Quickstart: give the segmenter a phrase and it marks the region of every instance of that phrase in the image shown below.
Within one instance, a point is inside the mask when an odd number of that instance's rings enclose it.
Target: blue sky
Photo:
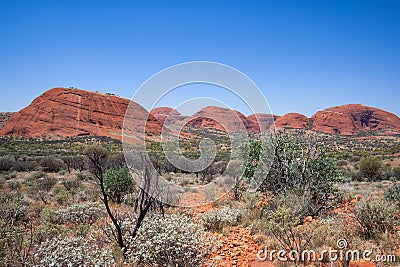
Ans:
[[[294,110],[309,116],[322,108],[349,103],[358,103],[378,107],[400,115],[400,1],[374,0],[267,1],[108,1],[94,0],[42,1],[0,0],[0,84],[1,92],[0,111],[16,111],[27,105],[44,91],[53,87],[75,87],[93,91],[110,92],[129,98],[146,79],[164,68],[183,62],[200,60],[213,61],[227,64],[245,73],[260,87],[269,103],[273,113],[281,115]],[[164,99],[159,105],[175,106],[189,98],[204,95],[231,101],[228,105],[248,113],[238,101],[212,89],[212,86],[187,86],[188,90]]]

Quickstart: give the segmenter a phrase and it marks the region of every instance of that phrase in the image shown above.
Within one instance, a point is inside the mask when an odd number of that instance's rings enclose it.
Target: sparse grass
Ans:
[[[53,249],[54,245],[61,244],[72,247],[71,242],[76,241],[80,244],[85,244],[86,238],[95,237],[95,243],[90,243],[96,248],[103,248],[113,254],[117,263],[123,262],[122,254],[105,232],[103,222],[106,218],[98,218],[103,216],[104,209],[100,210],[86,206],[93,202],[99,202],[99,189],[95,181],[85,168],[79,171],[71,167],[71,174],[66,169],[59,172],[47,173],[38,165],[46,155],[53,155],[57,160],[64,156],[75,156],[82,155],[85,143],[98,142],[114,155],[121,151],[121,146],[118,141],[107,138],[82,137],[65,140],[32,140],[0,139],[0,156],[12,155],[15,159],[14,168],[0,173],[0,187],[2,195],[17,193],[23,195],[26,208],[23,219],[18,218],[14,226],[1,229],[17,241],[26,240],[20,244],[27,245],[29,240],[29,224],[32,222],[33,242],[36,246],[26,249],[31,252],[36,251],[41,243],[45,244],[40,248],[43,253]],[[351,199],[358,195],[375,199],[379,199],[398,182],[381,181],[373,182],[357,182],[351,180],[357,171],[358,161],[363,157],[373,155],[381,157],[384,165],[389,162],[395,176],[395,167],[400,167],[400,155],[394,155],[400,152],[399,137],[375,137],[370,139],[362,138],[320,135],[325,141],[329,156],[337,160],[338,166],[349,170],[348,179],[345,183],[338,183],[340,195],[334,204],[349,203]],[[253,238],[258,244],[278,245],[273,239],[270,231],[266,231],[269,222],[279,219],[279,215],[267,221],[264,214],[269,199],[258,193],[244,193],[241,199],[236,202],[228,196],[210,205],[213,210],[202,214],[203,221],[209,232],[216,231],[229,237],[231,226],[245,227],[250,230]],[[317,248],[326,245],[334,246],[337,238],[344,236],[354,246],[378,248],[389,252],[398,246],[394,235],[383,234],[379,240],[367,237],[360,231],[343,224],[343,219],[335,215],[332,208],[302,232],[298,236],[313,236],[311,244]],[[185,187],[188,195],[193,194],[202,195],[207,200],[215,199],[215,191],[199,189],[198,186],[208,183],[194,174],[167,171],[162,174],[167,180]],[[134,198],[120,204],[112,203],[120,219],[135,219],[131,217],[124,217],[136,202]],[[185,141],[183,151],[194,158],[197,154],[195,145]],[[182,213],[180,208],[166,207],[164,211],[166,215]],[[218,159],[221,163],[225,158],[225,152],[219,144]],[[187,209],[185,214],[199,224],[192,209]],[[224,144],[226,141],[221,133],[216,133],[214,137]],[[215,183],[216,189],[225,185],[225,181],[221,179]],[[302,227],[298,221],[288,223],[290,227]],[[8,248],[14,248],[10,240],[1,239],[0,242],[7,242]],[[80,221],[82,212],[89,219],[84,223]],[[2,250],[0,253],[12,255],[9,250]],[[400,214],[392,214],[393,218],[398,220]],[[19,266],[18,260],[14,261],[11,265]],[[59,218],[50,218],[56,212]],[[218,179],[219,175],[213,175],[212,180]],[[45,196],[46,204],[40,198]],[[153,207],[154,213],[159,208]],[[361,218],[369,219],[362,214]],[[184,238],[191,238],[189,234]],[[302,139],[300,134],[297,138]]]

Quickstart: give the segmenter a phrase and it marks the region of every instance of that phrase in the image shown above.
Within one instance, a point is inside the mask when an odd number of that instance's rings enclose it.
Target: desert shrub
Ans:
[[[380,179],[381,177],[381,172],[383,164],[381,159],[378,158],[373,156],[369,156],[371,157],[365,157],[360,159],[358,166],[362,175],[366,178],[371,181],[375,181]]]
[[[400,184],[396,184],[398,185],[394,185],[386,190],[384,194],[386,200],[390,201],[397,204],[400,208]]]
[[[8,181],[8,186],[11,191],[16,191],[20,189],[21,187],[21,183],[20,181],[16,181],[12,180],[13,181]]]
[[[202,227],[192,222],[190,218],[181,215],[173,214],[165,217],[161,216],[154,216],[145,219],[135,238],[127,237],[127,248],[126,253],[128,261],[139,266],[201,266],[204,262],[204,257],[211,247],[210,242],[205,236],[205,233]]]
[[[81,180],[75,179],[64,179],[63,178],[62,183],[66,190],[70,192],[72,191],[76,191],[82,187],[82,183]]]
[[[342,181],[342,178],[337,168],[335,163],[322,152],[318,142],[314,140],[303,140],[304,142],[295,141],[292,137],[285,135],[272,140],[274,144],[274,153],[272,159],[267,158],[263,159],[266,163],[272,160],[270,168],[265,169],[261,168],[255,170],[254,177],[247,177],[251,180],[255,177],[259,179],[262,183],[258,190],[266,195],[277,194],[290,194],[298,196],[302,196],[301,200],[307,198],[308,204],[308,208],[304,208],[301,217],[305,217],[309,215],[316,215],[326,207],[330,206],[332,197],[336,191],[335,183]],[[265,143],[265,150],[270,149],[268,143]],[[254,159],[249,164],[253,169]],[[261,157],[268,157],[269,155],[262,153]],[[254,153],[259,153],[257,148]],[[250,155],[250,159],[256,157]]]
[[[45,224],[63,224],[62,216],[57,212],[59,211],[50,208],[46,208],[44,209],[43,209],[40,215],[40,216],[42,220]]]
[[[77,224],[72,230],[72,234],[77,237],[86,237],[88,234],[91,227],[90,225],[86,224]]]
[[[13,170],[20,172],[28,172],[33,171],[38,169],[39,165],[37,162],[33,161],[27,161],[17,160],[14,165]]]
[[[62,188],[59,188],[53,198],[57,203],[61,205],[66,203],[68,200],[70,196],[70,193],[66,190]]]
[[[7,222],[11,225],[14,225],[14,223],[21,220],[25,217],[27,213],[26,202],[23,195],[16,193],[18,194],[6,194],[8,193],[0,195],[0,220],[6,222]]]
[[[362,233],[368,238],[379,238],[383,233],[394,232],[397,226],[400,225],[400,221],[398,219],[399,213],[399,209],[395,204],[385,200],[377,199],[363,199],[356,205],[353,211],[353,216],[358,223]]]
[[[57,159],[53,156],[46,156],[48,157],[44,157],[40,162],[40,166],[47,172],[51,172],[55,173],[60,171],[65,168],[65,165],[63,161],[59,159]]]
[[[393,174],[395,178],[396,176],[397,180],[400,180],[400,167],[396,167],[394,168],[393,169]]]
[[[23,182],[23,184],[29,188],[33,187],[37,187],[37,179],[32,176],[28,176]]]
[[[110,266],[115,265],[115,262],[111,252],[107,249],[99,246],[97,241],[90,239],[85,239],[81,237],[69,237],[59,238],[57,237],[43,242],[35,248],[34,257],[38,262],[34,262],[34,266]]]
[[[63,221],[68,222],[79,224],[91,224],[95,221],[105,216],[102,205],[96,202],[87,202],[89,203],[78,204],[70,206],[67,208],[63,210],[61,210],[62,218],[63,216]]]
[[[46,173],[43,172],[43,171],[39,171],[34,173],[30,176],[34,179],[38,179],[41,178],[46,177]]]
[[[107,193],[115,203],[121,203],[123,195],[127,193],[132,192],[134,186],[134,182],[127,168],[117,168],[115,169],[111,169],[107,171],[104,175],[104,186]]]
[[[105,216],[105,214],[102,207],[99,203],[95,202],[87,202],[89,203],[77,204],[68,207],[64,209],[54,210],[47,209],[42,212],[42,216],[43,220],[49,223],[58,224],[72,223],[75,224],[92,224],[97,220]]]
[[[238,209],[227,207],[224,208],[215,210],[213,210],[200,214],[199,216],[202,223],[207,230],[216,231],[221,231],[224,227],[229,226],[234,226],[238,224],[241,218],[241,211]]]
[[[38,179],[37,184],[38,189],[42,191],[47,191],[48,193],[57,182],[57,179],[52,177],[46,177]]]
[[[280,205],[273,209],[266,209],[264,214],[265,222],[265,231],[267,235],[272,235],[280,244],[284,248],[288,247],[292,250],[296,249],[296,250],[300,251],[305,248],[307,244],[304,244],[303,237],[296,226],[299,224],[299,216],[296,216],[293,211],[289,208],[285,206]]]
[[[67,229],[64,225],[60,225],[47,223],[43,223],[35,229],[33,236],[33,240],[35,244],[39,244],[46,241],[47,240],[58,237],[59,238],[64,238],[67,234],[68,233]]]
[[[76,177],[77,180],[82,181],[88,181],[92,179],[93,178],[89,175],[86,175],[82,173],[78,173]]]
[[[0,157],[0,171],[7,171],[11,170],[15,163],[15,159],[13,157],[3,156],[4,157]]]
[[[9,222],[0,220],[0,266],[24,266],[24,262],[21,261],[21,258],[17,251],[24,247],[24,235],[26,231],[25,227],[21,226],[10,226]]]
[[[391,166],[387,164],[385,165],[383,165],[381,170],[380,177],[380,178],[384,180],[388,180],[392,177],[394,176],[393,170]]]

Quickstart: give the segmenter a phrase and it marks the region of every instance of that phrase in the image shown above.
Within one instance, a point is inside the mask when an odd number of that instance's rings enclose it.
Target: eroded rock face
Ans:
[[[314,115],[312,117],[313,124],[312,129],[316,131],[332,134],[337,134],[350,135],[359,133],[362,131],[380,131],[385,134],[392,134],[400,131],[400,118],[394,114],[377,108],[365,106],[358,104],[349,104],[340,106],[324,109],[326,110],[319,111]]]
[[[215,106],[209,106],[202,109],[191,116],[187,119],[188,123],[186,124],[196,127],[210,128],[228,132],[241,132],[245,131],[252,132],[260,132],[258,125],[254,122],[245,117],[243,114],[237,111]]]
[[[14,113],[12,112],[0,112],[0,130],[4,127],[5,123],[6,125],[8,121]]]
[[[251,121],[254,125],[258,125],[258,128],[263,132],[270,130],[273,124],[279,117],[279,116],[271,114],[261,113],[257,113],[248,116],[247,119]]]
[[[168,123],[173,123],[177,121],[182,121],[188,117],[188,116],[181,115],[177,110],[169,107],[157,107],[159,108],[155,108],[150,111],[150,114],[154,116],[160,123],[164,124],[164,123],[168,118]]]
[[[150,114],[140,105],[127,99],[114,96],[74,89],[60,88],[54,88],[37,97],[29,106],[16,113],[0,113],[0,135],[7,135],[32,138],[33,137],[60,137],[92,135],[105,136],[121,139],[122,127],[134,137],[146,130],[145,140],[155,140],[160,133],[163,125],[177,125],[202,128],[208,130],[218,130],[226,132],[257,132],[271,130],[273,121],[275,128],[286,128],[309,129],[330,134],[339,134],[348,135],[357,134],[363,131],[377,131],[381,134],[393,134],[400,133],[400,118],[394,114],[375,108],[356,104],[352,104],[329,108],[318,112],[310,119],[300,113],[289,113],[281,117],[269,114],[255,114],[245,117],[241,112],[214,106],[209,106],[202,109],[191,116],[184,116],[174,109],[165,107],[153,109]],[[171,127],[172,131],[185,131],[184,127],[177,129]],[[127,124],[123,125],[125,116],[127,116]],[[130,109],[126,112],[128,105],[130,105]]]
[[[55,88],[47,91],[37,98],[28,106],[13,115],[6,125],[0,130],[0,135],[8,135],[32,138],[46,136],[57,137],[80,136],[88,135],[107,136],[120,139],[124,120],[125,113],[129,103],[131,106],[128,116],[130,122],[128,128],[144,129],[146,123],[146,130],[151,133],[159,133],[161,129],[161,125],[156,118],[151,115],[142,107],[138,104],[126,99],[114,96],[74,89],[60,88]]]
[[[275,127],[278,128],[287,128],[300,129],[304,129],[308,127],[310,122],[310,119],[303,115],[298,113],[288,113],[276,119],[275,123]]]

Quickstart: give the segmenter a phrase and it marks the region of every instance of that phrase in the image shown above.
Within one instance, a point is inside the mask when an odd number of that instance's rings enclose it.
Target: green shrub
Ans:
[[[400,180],[400,167],[396,167],[394,168],[393,169],[393,174],[395,178],[396,176],[397,180]]]
[[[0,174],[0,178],[1,178],[7,181],[10,180],[11,180],[11,179],[16,177],[16,173],[12,172],[13,173],[4,173]]]
[[[8,182],[8,186],[11,191],[16,191],[20,189],[21,187],[21,182],[12,180],[13,181],[10,181]]]
[[[267,195],[274,194],[285,194],[289,193],[296,196],[303,196],[302,199],[307,199],[308,203],[308,209],[303,208],[304,213],[301,217],[315,214],[327,207],[331,205],[331,200],[336,191],[335,183],[343,181],[334,161],[324,154],[316,141],[306,139],[301,142],[288,135],[282,135],[273,140],[274,144],[274,154],[272,159],[268,158],[270,155],[263,153],[262,155],[264,162],[271,162],[270,169],[268,166],[257,169],[254,175],[256,179],[263,182],[257,190]],[[270,149],[267,142],[264,150]]]
[[[396,184],[398,185],[393,185],[392,187],[387,189],[384,194],[386,200],[396,203],[400,208],[400,184]]]
[[[33,263],[42,266],[110,266],[115,265],[115,262],[111,252],[107,249],[100,246],[96,240],[90,239],[85,239],[81,237],[66,237],[62,238],[56,237],[43,242],[35,248],[34,257],[38,261]]]
[[[366,178],[371,181],[375,181],[380,179],[381,177],[381,172],[383,165],[382,160],[376,157],[372,156],[368,157],[365,157],[360,160],[358,166],[362,175]]]
[[[238,224],[241,218],[241,210],[232,208],[226,207],[221,209],[215,210],[213,210],[200,214],[199,217],[200,218],[202,223],[207,230],[216,231],[221,231],[224,227],[229,226],[234,226]]]
[[[264,220],[264,233],[268,236],[272,236],[275,242],[274,249],[287,249],[301,251],[307,248],[308,243],[315,236],[315,231],[311,231],[306,228],[301,228],[297,227],[299,223],[300,217],[294,213],[292,209],[283,205],[278,206],[271,209],[265,209],[263,218]]]
[[[40,244],[45,241],[51,239],[58,237],[59,238],[63,238],[65,237],[67,233],[67,228],[65,227],[66,226],[47,223],[43,223],[35,229],[33,239],[34,237],[34,241],[36,244]]]
[[[47,172],[51,172],[55,173],[59,172],[66,167],[63,161],[52,156],[46,156],[48,157],[44,157],[40,162],[40,166]]]
[[[56,193],[53,198],[57,203],[61,205],[66,203],[68,200],[70,196],[70,193],[66,190],[62,188],[59,188],[59,189]]]
[[[104,175],[104,186],[108,195],[110,196],[113,201],[117,203],[121,203],[123,196],[128,193],[133,191],[134,187],[134,182],[128,169],[123,167],[124,168],[109,169]]]
[[[0,172],[7,171],[11,170],[15,163],[15,159],[13,157],[3,156],[4,157],[0,157]]]
[[[6,222],[10,225],[14,225],[15,222],[22,220],[26,216],[27,212],[27,204],[25,200],[23,195],[16,193],[18,194],[11,194],[5,193],[7,194],[1,194],[0,197],[0,221]]]
[[[28,172],[33,171],[38,169],[39,165],[37,162],[33,161],[25,161],[17,160],[14,165],[13,170],[20,172]]]
[[[50,177],[46,177],[38,179],[37,183],[38,189],[42,191],[46,191],[49,192],[55,184],[56,184],[58,180],[56,178]]]
[[[16,251],[19,249],[27,249],[24,245],[24,235],[26,231],[25,227],[21,226],[11,226],[8,221],[0,221],[0,266],[24,266],[24,264]]]
[[[62,183],[66,190],[70,192],[74,192],[81,188],[82,186],[82,182],[80,180],[76,179],[64,179],[63,178]]]
[[[356,220],[359,224],[362,233],[368,238],[374,238],[379,239],[383,233],[388,233],[395,232],[396,227],[400,225],[400,221],[396,218],[399,214],[399,209],[395,204],[385,200],[377,199],[364,199],[357,203],[353,211],[353,215]]]
[[[173,214],[165,217],[161,216],[154,216],[145,219],[143,224],[135,238],[128,236],[126,237],[127,243],[127,249],[126,253],[128,261],[138,266],[201,266],[204,262],[204,257],[211,248],[211,244],[210,240],[206,238],[204,230],[198,225],[192,222],[190,218],[180,215]]]

